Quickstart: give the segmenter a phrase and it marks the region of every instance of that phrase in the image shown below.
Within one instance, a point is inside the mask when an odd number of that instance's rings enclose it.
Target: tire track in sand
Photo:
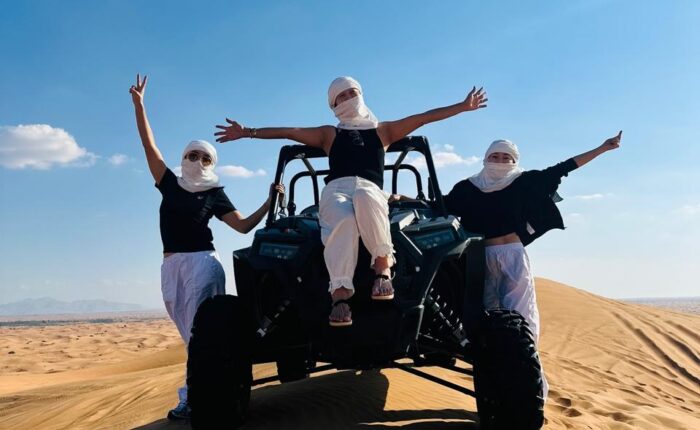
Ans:
[[[639,328],[634,325],[628,318],[614,311],[612,313],[620,323],[644,345],[649,349],[651,353],[664,363],[669,369],[673,369],[676,373],[694,384],[696,388],[700,388],[700,378],[692,374],[684,367],[667,354],[650,338]],[[700,394],[700,392],[692,390],[697,394]],[[642,322],[638,320],[637,322],[642,323]]]

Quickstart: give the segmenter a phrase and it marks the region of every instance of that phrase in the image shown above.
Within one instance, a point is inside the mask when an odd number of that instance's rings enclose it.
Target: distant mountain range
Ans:
[[[145,309],[142,306],[135,304],[112,302],[101,300],[84,300],[68,302],[62,301],[47,297],[35,299],[27,299],[15,302],[4,304],[0,304],[0,316],[33,315],[72,314],[83,314],[107,312],[115,312],[138,311]]]

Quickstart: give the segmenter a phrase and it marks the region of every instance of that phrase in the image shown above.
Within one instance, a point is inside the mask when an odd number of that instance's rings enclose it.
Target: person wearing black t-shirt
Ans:
[[[144,148],[149,169],[162,196],[160,211],[160,229],[163,246],[164,259],[161,268],[161,287],[166,310],[176,326],[186,346],[189,342],[191,327],[197,308],[206,298],[225,293],[225,274],[218,255],[213,246],[213,237],[207,223],[214,216],[239,232],[247,233],[257,225],[266,213],[270,204],[269,198],[256,212],[246,218],[237,210],[227,197],[214,172],[218,157],[215,148],[207,142],[199,140],[189,143],[184,150],[181,164],[182,176],[178,177],[167,167],[156,144],[145,112],[144,99],[147,77],[142,80],[138,74],[136,82],[130,89],[134,105],[138,130]],[[178,390],[179,404],[167,414],[169,419],[189,419],[186,384]],[[278,191],[284,193],[283,186],[277,186]]]
[[[525,171],[518,166],[519,154],[517,147],[508,140],[495,140],[486,151],[483,169],[477,174],[456,184],[445,198],[445,204],[449,213],[458,217],[466,230],[485,235],[486,268],[484,291],[484,305],[486,309],[501,308],[516,310],[527,320],[537,343],[540,324],[533,279],[527,254],[524,247],[551,229],[564,229],[562,217],[554,202],[562,200],[556,192],[562,178],[605,152],[618,148],[622,136],[621,132],[594,149],[543,170]],[[544,396],[546,400],[548,387],[543,373]]]
[[[330,290],[333,305],[329,318],[331,326],[350,326],[352,321],[348,300],[354,293],[353,276],[355,271],[360,236],[371,256],[371,263],[376,275],[372,291],[372,300],[391,300],[394,296],[390,269],[394,262],[388,215],[388,196],[382,191],[385,152],[391,143],[401,139],[423,125],[448,118],[463,112],[485,107],[486,95],[482,89],[473,88],[464,101],[395,121],[379,122],[364,102],[360,83],[349,77],[339,77],[332,82],[328,91],[328,104],[339,121],[339,125],[308,128],[245,128],[236,122],[226,119],[229,124],[216,126],[223,131],[215,133],[218,142],[225,142],[245,137],[265,139],[288,139],[322,149],[328,154],[330,171],[319,204],[319,218],[324,249],[324,258],[330,277]]]

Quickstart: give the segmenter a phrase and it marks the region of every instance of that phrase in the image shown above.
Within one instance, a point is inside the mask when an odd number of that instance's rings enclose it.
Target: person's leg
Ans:
[[[372,291],[373,298],[381,298],[392,299],[394,291],[391,281],[391,268],[395,262],[393,254],[394,250],[390,231],[388,199],[384,192],[371,182],[358,177],[358,184],[353,197],[353,205],[355,209],[355,217],[360,235],[371,256],[371,264],[377,276]]]
[[[524,318],[527,322],[533,334],[536,346],[539,346],[540,324],[539,310],[537,305],[534,279],[531,272],[529,259],[525,250],[521,244],[513,244],[508,246],[503,258],[504,289],[501,298],[504,307],[518,311]],[[543,397],[546,401],[548,395],[549,385],[542,367]]]
[[[175,324],[186,348],[189,338],[189,330],[185,320],[182,316],[185,308],[186,296],[185,284],[187,280],[182,278],[183,270],[183,264],[186,265],[186,255],[181,253],[176,253],[164,259],[161,269],[161,289],[165,307],[171,319]],[[178,398],[179,402],[177,407],[168,412],[168,418],[173,419],[185,418],[187,414],[187,407],[186,402],[187,388],[185,384],[178,389]]]
[[[200,251],[186,254],[182,266],[184,285],[182,293],[184,297],[184,305],[180,307],[181,312],[178,318],[185,334],[183,338],[187,347],[191,336],[191,331],[195,315],[200,304],[209,297],[225,293],[225,273],[216,251]],[[187,403],[187,387],[185,378],[185,384],[178,389],[180,403]]]
[[[483,299],[484,309],[488,310],[502,307],[499,290],[502,275],[499,263],[499,254],[497,246],[489,246],[485,248],[485,265]]]
[[[357,255],[359,243],[359,234],[355,219],[351,196],[352,186],[351,178],[342,178],[333,181],[324,188],[319,206],[319,218],[321,229],[321,238],[324,245],[324,258],[330,279],[329,291],[332,297],[333,302],[349,299],[354,293],[353,278],[357,261]],[[330,321],[337,325],[351,322],[351,315],[349,306],[344,302],[333,307],[330,317]]]
[[[225,294],[225,273],[219,258],[217,252],[212,250],[190,253],[187,269],[189,273],[186,286],[186,302],[183,312],[183,324],[187,333],[186,344],[189,344],[192,326],[196,313],[200,304],[208,298],[216,295]]]
[[[502,281],[501,300],[503,307],[515,310],[521,314],[527,322],[534,336],[536,342],[538,342],[540,330],[540,324],[539,313],[536,301],[536,295],[534,285],[534,279],[531,273],[528,258],[524,248],[521,244],[511,244],[505,246],[502,256]]]

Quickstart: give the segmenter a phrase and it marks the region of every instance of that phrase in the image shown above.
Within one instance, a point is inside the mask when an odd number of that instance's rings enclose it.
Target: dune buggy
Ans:
[[[288,185],[288,202],[278,201],[275,189],[265,226],[256,232],[252,246],[232,253],[238,296],[218,296],[202,302],[194,321],[187,362],[189,395],[193,428],[232,428],[245,420],[253,386],[278,380],[283,383],[303,379],[314,373],[328,370],[398,368],[476,398],[481,429],[539,429],[544,421],[540,362],[531,331],[519,313],[503,309],[483,310],[484,250],[482,237],[464,230],[457,219],[446,212],[427,138],[410,136],[391,145],[387,152],[398,153],[397,160],[384,166],[396,194],[399,175],[415,177],[416,202],[392,202],[389,215],[396,260],[394,281],[395,299],[386,303],[369,299],[373,276],[368,252],[361,246],[355,277],[356,294],[352,298],[353,326],[340,328],[328,326],[328,317],[331,304],[318,220],[319,182],[329,171],[315,169],[310,160],[327,156],[323,151],[298,144],[281,147],[274,182],[282,183],[289,162],[302,162],[306,168],[292,177]],[[473,376],[473,389],[442,379],[420,368],[436,366]],[[311,180],[314,204],[299,211],[295,204],[297,182],[304,177]],[[423,154],[428,174],[426,198],[419,169],[404,160],[412,152]],[[276,362],[278,376],[252,380],[253,364]]]

